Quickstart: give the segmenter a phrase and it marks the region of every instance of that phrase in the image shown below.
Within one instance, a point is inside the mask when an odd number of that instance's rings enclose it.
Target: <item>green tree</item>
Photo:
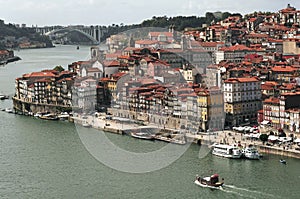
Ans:
[[[59,65],[53,68],[55,69],[52,70],[57,70],[55,71],[61,72],[65,70],[61,65]]]
[[[259,138],[260,138],[260,139],[264,144],[268,139],[268,135],[266,134],[261,134]]]
[[[231,17],[231,13],[227,12],[226,12],[222,13],[221,21],[222,20],[223,20],[229,17],[230,15]]]

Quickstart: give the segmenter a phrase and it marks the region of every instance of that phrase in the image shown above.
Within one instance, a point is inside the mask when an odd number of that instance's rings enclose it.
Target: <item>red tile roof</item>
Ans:
[[[253,33],[249,33],[251,34],[246,35],[246,38],[267,38],[270,37],[266,34]]]
[[[296,68],[289,66],[275,66],[270,69],[274,72],[289,72],[290,73],[295,72],[298,70]]]
[[[280,95],[282,96],[291,96],[300,95],[300,92],[287,92],[289,93],[284,93]]]
[[[265,98],[264,103],[266,103],[279,104],[280,101],[279,98],[271,97],[271,98],[266,99]]]
[[[23,77],[26,78],[31,78],[46,77],[56,77],[56,73],[55,75],[53,72],[33,72],[29,74],[24,74]]]
[[[114,79],[118,79],[122,77],[122,76],[126,74],[127,73],[119,72],[112,75],[112,76]]]
[[[87,68],[87,72],[100,72],[102,71],[98,68]]]
[[[152,45],[158,43],[158,41],[156,40],[139,40],[135,41],[135,44],[146,45]]]
[[[223,45],[226,43],[222,42],[201,42],[200,45],[204,47],[217,47],[219,45]]]
[[[238,83],[253,82],[258,82],[259,80],[257,78],[253,77],[246,77],[242,78],[230,78],[224,81],[226,83]]]
[[[220,48],[220,51],[254,51],[253,49],[249,48],[244,45],[237,44],[237,45],[232,46],[228,47],[224,47]]]
[[[119,57],[120,55],[121,57],[121,53],[110,53],[105,55],[106,59],[115,59]]]
[[[120,66],[120,62],[115,60],[111,61],[106,60],[102,62],[104,63],[103,64],[108,67],[119,66]]]
[[[154,37],[158,37],[160,35],[164,35],[168,37],[173,37],[173,33],[171,32],[149,32],[149,36]]]

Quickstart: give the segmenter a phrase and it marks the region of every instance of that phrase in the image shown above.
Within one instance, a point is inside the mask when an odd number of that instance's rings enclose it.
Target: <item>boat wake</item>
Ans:
[[[246,197],[256,199],[256,197],[254,196],[245,195],[236,191],[223,189],[219,189],[222,191],[228,193],[234,194],[240,196],[242,197],[240,198],[248,198]]]
[[[251,190],[244,188],[237,187],[233,185],[229,185],[225,184],[222,186],[224,187],[223,191],[229,193],[237,194],[237,195],[250,198],[258,198],[256,197],[260,196],[264,198],[268,197],[269,198],[278,198],[272,194],[270,194],[258,191],[252,190]],[[253,194],[254,195],[249,195],[249,193]],[[248,195],[243,195],[243,193],[246,194]]]

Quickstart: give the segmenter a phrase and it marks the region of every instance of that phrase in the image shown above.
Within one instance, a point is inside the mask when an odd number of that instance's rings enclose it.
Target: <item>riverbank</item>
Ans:
[[[8,58],[0,61],[0,65],[5,65],[9,63],[15,62],[21,60],[21,58],[17,56],[13,56],[15,57]]]
[[[248,138],[243,134],[228,130],[225,131],[219,131],[211,133],[193,134],[189,132],[185,133],[185,141],[189,143],[191,142],[195,144],[201,145],[205,145],[209,146],[215,143],[222,143],[240,145],[244,147],[251,145],[255,146],[259,151],[261,153],[268,154],[272,154],[289,157],[298,158],[300,159],[300,151],[296,150],[298,145],[284,145],[280,147],[275,145],[273,146],[268,146],[264,144],[259,140],[251,139]],[[137,124],[131,124],[114,120],[100,118],[93,116],[82,116],[78,115],[75,117],[73,117],[75,123],[82,125],[83,124],[89,124],[91,127],[108,132],[118,134],[127,134],[130,132],[138,130],[142,131],[150,128],[152,132],[156,134],[162,134],[167,131],[177,140],[182,140],[182,134],[178,134],[178,129],[167,129],[161,128],[154,124],[152,124],[141,126]],[[168,142],[172,142],[171,138],[170,140],[165,140]],[[156,140],[162,140],[161,138]]]
[[[203,145],[210,146],[214,143],[223,143],[231,145],[240,145],[244,147],[251,145],[255,146],[260,153],[267,154],[271,154],[283,156],[296,158],[300,159],[300,153],[299,148],[296,144],[292,144],[272,145],[264,143],[257,139],[251,139],[243,134],[236,132],[228,130],[224,131],[219,131],[208,133],[194,134],[190,132],[180,133],[178,129],[174,129],[164,128],[160,127],[155,124],[142,125],[137,123],[131,122],[129,124],[127,119],[121,120],[119,117],[119,120],[106,119],[106,116],[95,117],[97,116],[87,116],[79,115],[75,114],[75,116],[70,116],[67,121],[73,122],[84,127],[90,127],[107,132],[116,134],[125,135],[123,134],[131,135],[131,132],[147,132],[154,135],[154,139],[161,141],[168,142],[176,144],[182,144],[193,143],[199,145]]]

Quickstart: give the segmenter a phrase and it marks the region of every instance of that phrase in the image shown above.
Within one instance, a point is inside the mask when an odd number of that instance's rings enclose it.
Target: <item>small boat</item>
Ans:
[[[250,145],[248,145],[250,146],[243,149],[242,150],[242,156],[247,159],[255,160],[259,160],[261,156],[258,151],[254,146]]]
[[[42,113],[38,112],[33,115],[33,116],[37,118],[41,117],[42,115]]]
[[[135,138],[147,140],[153,140],[155,139],[154,135],[148,133],[142,132],[131,132],[131,133],[130,135]]]
[[[58,120],[59,119],[56,115],[52,114],[45,114],[47,115],[43,115],[39,116],[40,119],[49,120]]]
[[[184,140],[174,138],[166,137],[161,135],[157,135],[156,134],[155,139],[166,142],[175,144],[184,145],[186,144],[186,141]]]
[[[5,95],[0,94],[2,95],[0,95],[0,100],[4,100],[9,99],[9,96]]]
[[[61,120],[66,120],[71,116],[67,113],[62,113],[58,115],[58,118]]]
[[[11,108],[7,108],[6,107],[5,112],[9,113],[13,113],[13,110]]]
[[[280,159],[280,163],[285,164],[286,164],[286,160],[282,159]]]
[[[197,175],[195,181],[193,182],[197,185],[198,185],[202,187],[214,189],[223,189],[224,182],[223,180],[225,179],[222,179],[222,181],[219,181],[219,175],[217,174],[213,174],[213,175],[205,177],[201,177]]]
[[[81,124],[83,125],[81,126],[88,128],[92,127],[92,125],[87,122],[85,122]]]
[[[79,48],[81,47],[77,46],[77,50],[79,50]]]

